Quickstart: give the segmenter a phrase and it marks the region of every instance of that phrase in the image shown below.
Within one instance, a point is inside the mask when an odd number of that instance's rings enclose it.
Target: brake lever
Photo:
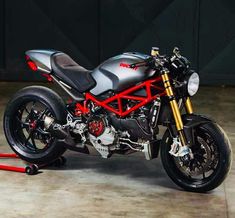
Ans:
[[[180,51],[178,47],[174,47],[173,52],[173,53],[176,57],[181,58],[181,56]]]

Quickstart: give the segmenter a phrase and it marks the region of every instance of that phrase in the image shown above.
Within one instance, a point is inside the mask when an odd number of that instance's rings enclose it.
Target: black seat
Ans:
[[[58,52],[60,53],[55,53],[51,58],[51,62],[53,73],[69,86],[82,93],[89,90],[94,87],[96,83],[92,76],[90,75],[91,71],[88,70],[77,64],[74,60],[64,53]]]

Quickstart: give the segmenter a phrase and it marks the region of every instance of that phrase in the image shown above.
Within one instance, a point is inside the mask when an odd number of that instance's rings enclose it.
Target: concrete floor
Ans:
[[[111,159],[105,160],[96,155],[88,156],[72,152],[68,152],[64,155],[67,157],[67,166],[59,169],[43,169],[41,173],[35,176],[29,176],[12,172],[0,171],[0,187],[1,191],[0,200],[0,217],[38,217],[42,218],[63,217],[143,217],[164,217],[168,218],[197,217],[235,217],[235,189],[234,185],[235,177],[235,165],[234,163],[229,176],[221,186],[208,194],[201,194],[185,192],[180,189],[168,178],[161,165],[160,159],[156,159],[151,161],[146,161],[143,156],[139,154],[128,156],[113,156]],[[235,88],[207,87],[202,87],[197,95],[193,100],[195,111],[202,114],[206,114],[215,119],[224,128],[228,135],[235,151]],[[19,88],[29,84],[4,83],[0,83],[0,107],[1,123],[5,105],[11,95]],[[1,151],[10,151],[4,137],[1,126],[0,133],[0,147]],[[4,163],[19,163],[11,160],[3,160]]]

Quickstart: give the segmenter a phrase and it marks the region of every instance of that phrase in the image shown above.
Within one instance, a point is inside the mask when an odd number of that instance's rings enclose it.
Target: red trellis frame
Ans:
[[[88,110],[87,104],[90,100],[91,101],[97,105],[102,107],[122,117],[127,115],[133,111],[141,107],[154,100],[159,96],[164,96],[165,94],[165,90],[161,85],[157,85],[163,80],[160,76],[153,79],[148,80],[113,96],[103,101],[100,101],[93,96],[92,94],[88,93],[85,94],[85,100],[83,103],[83,105],[79,103],[76,104],[76,115],[80,115],[82,113],[89,113],[89,108]],[[136,104],[132,107],[125,110],[122,105],[122,99],[127,99],[136,101]],[[146,93],[147,97],[133,95],[134,92],[144,88],[145,88]],[[119,103],[117,104],[117,108],[115,108],[109,105],[110,103],[114,103],[115,102]],[[157,95],[153,95],[151,91],[151,88],[156,90],[158,91]]]

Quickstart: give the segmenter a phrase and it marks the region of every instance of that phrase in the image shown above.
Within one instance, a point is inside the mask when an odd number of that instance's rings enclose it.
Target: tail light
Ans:
[[[37,71],[38,69],[37,65],[31,60],[29,56],[26,56],[26,59],[28,67],[33,71]]]

